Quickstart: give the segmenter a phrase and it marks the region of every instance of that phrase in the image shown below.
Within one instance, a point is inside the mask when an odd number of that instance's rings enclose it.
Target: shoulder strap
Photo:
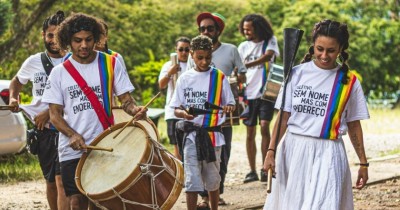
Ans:
[[[86,95],[94,109],[102,125],[104,130],[108,128],[108,127],[113,124],[109,122],[104,108],[98,99],[96,94],[93,91],[87,84],[86,82],[73,65],[70,61],[71,60],[66,60],[63,64],[66,69],[76,82],[83,92]]]
[[[42,52],[41,54],[41,58],[42,64],[46,72],[46,73],[48,77],[51,71],[54,66],[53,65],[49,59],[46,55],[46,52]]]

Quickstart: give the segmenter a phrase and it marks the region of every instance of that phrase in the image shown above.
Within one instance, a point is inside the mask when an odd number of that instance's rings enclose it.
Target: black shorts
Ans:
[[[167,125],[167,132],[170,143],[170,144],[175,145],[177,144],[177,141],[175,133],[176,127],[176,122],[180,121],[176,119],[168,119],[167,121],[166,119]]]
[[[44,130],[36,130],[38,142],[39,142],[38,155],[39,162],[44,178],[49,182],[55,182],[55,176],[60,174],[60,166],[58,158],[58,151],[57,149],[58,145],[58,141],[59,131],[55,130],[44,128]]]
[[[253,100],[248,100],[249,116],[247,119],[243,120],[243,123],[247,126],[256,126],[258,122],[258,118],[261,122],[261,120],[271,121],[273,117],[275,103],[268,101],[260,99],[255,99]]]
[[[75,172],[80,158],[76,159],[75,159],[64,161],[60,163],[61,167],[61,176],[65,192],[67,197],[73,195],[77,194],[81,194],[81,193],[78,189],[75,182]]]

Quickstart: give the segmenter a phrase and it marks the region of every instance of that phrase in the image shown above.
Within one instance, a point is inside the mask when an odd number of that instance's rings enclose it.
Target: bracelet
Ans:
[[[368,169],[368,167],[366,166],[360,166],[360,168],[364,168]]]
[[[270,148],[269,147],[267,151],[271,151],[275,152],[275,150]]]
[[[368,168],[369,167],[369,163],[368,162],[366,163],[360,163],[358,164],[362,167]]]

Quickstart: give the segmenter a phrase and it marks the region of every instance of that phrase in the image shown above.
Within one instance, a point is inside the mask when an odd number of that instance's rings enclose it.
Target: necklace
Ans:
[[[54,64],[52,60],[48,55],[47,51],[46,49],[45,54],[46,56],[49,61],[53,66],[54,68]],[[49,66],[48,62],[46,65],[47,66]]]

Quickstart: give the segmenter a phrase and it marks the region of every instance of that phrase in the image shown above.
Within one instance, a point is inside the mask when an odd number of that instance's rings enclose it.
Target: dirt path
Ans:
[[[221,195],[229,205],[221,206],[221,210],[246,209],[262,209],[266,196],[266,184],[259,182],[254,182],[245,184],[241,183],[245,175],[249,171],[244,141],[238,139],[234,139],[231,158],[227,178],[225,194]],[[355,209],[400,209],[400,178],[390,179],[387,181],[378,181],[380,180],[400,175],[400,170],[398,170],[400,163],[400,157],[387,160],[379,160],[371,162],[370,173],[370,182],[377,182],[375,185],[371,185],[360,191],[354,189],[354,195]],[[44,186],[44,182],[40,179],[39,181],[23,182],[12,184],[0,184],[0,209],[8,210],[29,209],[48,209],[48,205],[45,197]],[[365,145],[368,149],[367,154],[369,158],[379,157],[381,151],[389,151],[400,146],[400,134],[397,135],[379,136],[379,139],[374,136],[367,136],[365,140]],[[358,161],[349,141],[345,140],[353,177],[357,174],[357,167],[353,165]],[[172,209],[179,210],[186,209],[185,195],[183,191]],[[261,154],[258,154],[257,161],[258,167],[260,167]],[[380,142],[379,146],[376,142]]]

